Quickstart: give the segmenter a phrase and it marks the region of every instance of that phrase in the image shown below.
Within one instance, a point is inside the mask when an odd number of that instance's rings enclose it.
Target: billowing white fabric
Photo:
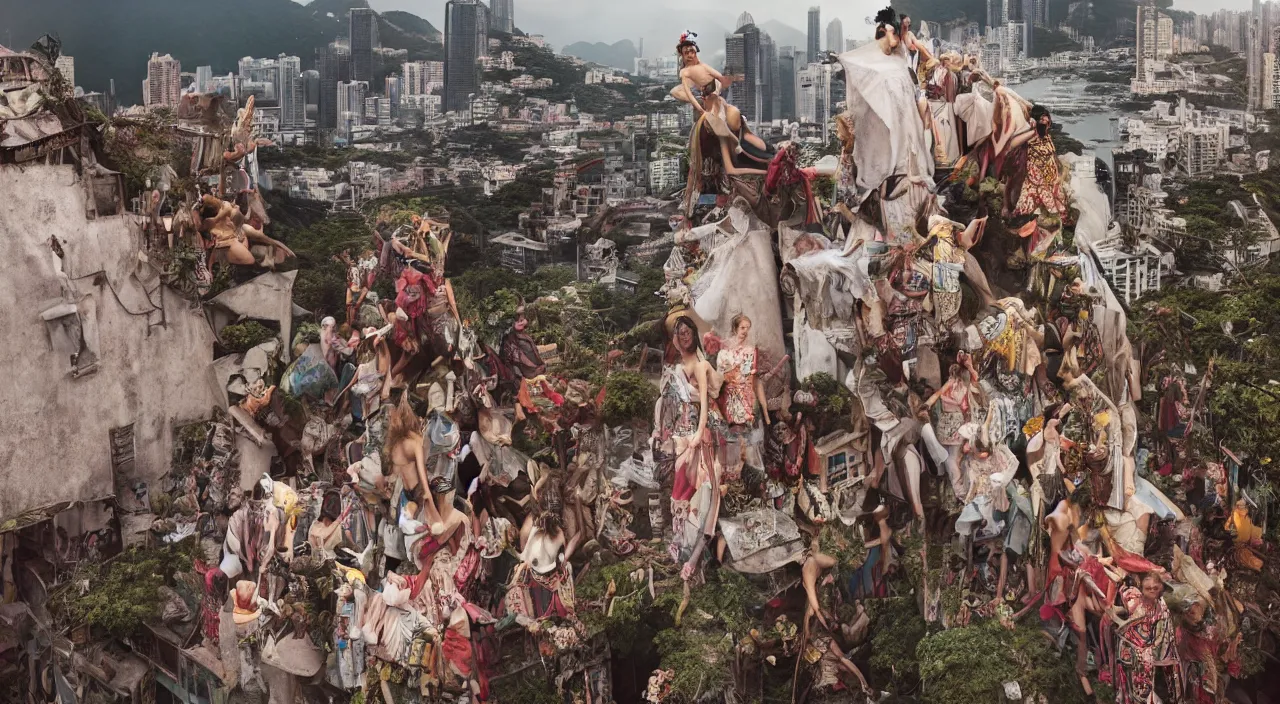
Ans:
[[[709,253],[701,272],[691,289],[694,310],[722,337],[730,334],[732,317],[744,312],[752,321],[752,336],[754,344],[771,360],[780,360],[785,353],[777,266],[774,259],[769,229],[748,210],[741,199],[734,204],[726,221],[694,229],[689,235],[697,239]]]
[[[809,325],[805,311],[797,296],[793,335],[796,355],[795,364],[797,379],[802,382],[817,373],[825,373],[839,379],[839,363],[836,350],[823,331],[817,330]]]
[[[926,177],[933,177],[934,165],[916,103],[916,87],[910,75],[905,48],[901,46],[892,55],[885,55],[877,43],[872,42],[840,55],[838,59],[845,72],[846,98],[855,133],[854,159],[858,165],[857,184],[857,200],[861,202],[893,175],[905,176],[912,171]]]
[[[860,249],[851,256],[844,256],[838,249],[827,249],[793,258],[786,267],[795,274],[796,292],[805,311],[808,324],[819,331],[832,327],[852,327],[855,323],[854,305],[856,301],[877,298],[867,270],[868,262],[864,249]]]
[[[966,130],[966,137],[970,145],[977,145],[990,138],[994,129],[994,103],[976,90],[969,93],[960,94],[956,97],[955,111],[959,118],[964,121]]]

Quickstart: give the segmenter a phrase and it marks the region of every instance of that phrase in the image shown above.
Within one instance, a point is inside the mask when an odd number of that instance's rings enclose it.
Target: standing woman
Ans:
[[[752,321],[744,314],[738,314],[731,319],[732,335],[717,357],[717,369],[724,379],[723,400],[724,418],[728,425],[727,440],[729,444],[725,480],[730,481],[739,477],[744,462],[758,468],[763,466],[760,450],[763,440],[763,433],[757,422],[757,406],[765,426],[770,423],[762,375],[759,366],[758,349],[749,343]]]
[[[978,376],[968,355],[962,352],[959,363],[951,365],[948,381],[924,403],[927,408],[939,404],[935,426],[938,440],[948,451],[946,467],[956,498],[967,496],[968,483],[961,474],[960,460],[965,441],[960,432],[961,427],[974,417],[975,394],[972,387],[977,383]]]
[[[702,357],[695,323],[687,316],[680,316],[673,326],[672,343],[680,358],[664,372],[662,397],[660,401],[663,416],[671,418],[670,430],[676,456],[672,500],[674,536],[669,550],[673,558],[683,564],[682,577],[687,581],[694,577],[704,555],[707,541],[714,534],[719,508],[720,460],[719,453],[723,440],[723,420],[712,405],[719,392],[717,374]]]

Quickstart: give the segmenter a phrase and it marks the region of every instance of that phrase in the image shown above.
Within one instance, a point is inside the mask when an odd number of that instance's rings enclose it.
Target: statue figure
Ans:
[[[728,438],[729,446],[725,480],[731,481],[739,477],[744,461],[755,467],[763,467],[759,449],[763,439],[758,430],[757,407],[765,425],[770,424],[762,373],[756,348],[748,343],[751,329],[751,319],[741,312],[732,319],[733,336],[716,357],[716,367],[725,380],[721,397],[725,421],[728,425]]]
[[[934,162],[926,141],[923,121],[928,107],[922,93],[917,100],[917,85],[909,61],[909,47],[916,47],[909,29],[904,37],[893,8],[885,8],[876,17],[875,41],[840,55],[838,59],[845,72],[848,114],[856,131],[853,154],[857,169],[854,205],[859,207],[874,194],[880,201],[881,219],[880,228],[889,242],[895,244],[909,240],[913,233],[915,221],[932,200],[931,193]]]
[[[686,32],[676,48],[682,62],[681,83],[672,90],[673,97],[692,106],[697,116],[690,138],[690,164],[683,213],[686,218],[691,215],[703,188],[704,177],[719,180],[718,192],[729,193],[728,177],[752,175],[763,176],[774,154],[762,139],[751,133],[739,110],[725,101],[719,92],[732,81],[698,60],[699,48]]]
[[[936,166],[945,168],[954,165],[961,155],[960,142],[955,105],[958,92],[958,81],[957,72],[962,58],[956,52],[948,52],[940,57],[938,64],[930,71],[926,88],[931,117],[930,122],[934,139],[934,155]]]
[[[1121,591],[1122,607],[1110,606],[1107,612],[1116,625],[1119,639],[1115,677],[1116,700],[1118,704],[1144,704],[1157,701],[1178,701],[1183,693],[1183,672],[1177,649],[1177,634],[1168,608],[1162,595],[1164,587],[1160,574],[1146,573],[1139,578],[1140,588],[1128,587]],[[1128,612],[1128,618],[1120,620],[1119,611]]]
[[[297,256],[285,244],[267,236],[260,230],[247,223],[244,215],[234,204],[222,200],[211,194],[206,194],[202,198],[198,214],[198,230],[212,235],[214,239],[213,249],[223,251],[227,263],[247,266],[259,263],[250,250],[250,243],[264,245],[281,253],[281,259]]]
[[[546,371],[546,365],[540,355],[540,349],[528,331],[529,322],[524,304],[516,308],[516,318],[509,330],[503,338],[501,345],[503,359],[520,378],[529,379],[543,375]]]
[[[1061,184],[1060,169],[1055,146],[1051,134],[1052,118],[1047,109],[1038,105],[1031,109],[1032,127],[1013,138],[1009,148],[1015,150],[1022,168],[1010,175],[1004,206],[1006,211],[1018,216],[1031,215],[1041,211],[1065,221],[1068,217],[1066,202]]]

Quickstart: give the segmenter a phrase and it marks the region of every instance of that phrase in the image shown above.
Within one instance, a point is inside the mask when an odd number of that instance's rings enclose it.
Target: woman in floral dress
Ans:
[[[1178,701],[1182,693],[1182,672],[1177,650],[1177,634],[1167,606],[1162,596],[1163,582],[1158,574],[1146,573],[1140,580],[1140,588],[1128,587],[1121,592],[1121,600],[1130,617],[1122,621],[1115,616],[1115,606],[1112,613],[1118,627],[1117,667],[1115,685],[1118,704],[1149,704]]]
[[[745,314],[738,314],[732,319],[733,337],[717,356],[717,369],[724,380],[721,401],[724,419],[728,425],[725,482],[739,479],[744,463],[760,469],[763,465],[761,453],[763,433],[757,422],[757,405],[760,410],[760,416],[766,425],[770,423],[756,346],[748,344],[752,323]]]
[[[1065,221],[1068,215],[1065,196],[1061,184],[1058,157],[1050,132],[1052,117],[1043,106],[1036,106],[1031,110],[1032,128],[1014,139],[1011,148],[1026,146],[1025,174],[1014,211],[1015,215],[1032,215],[1042,210]]]

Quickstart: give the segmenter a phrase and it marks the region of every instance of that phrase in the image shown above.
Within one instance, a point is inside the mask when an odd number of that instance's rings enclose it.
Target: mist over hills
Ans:
[[[347,10],[369,6],[366,0],[319,0],[303,6],[291,0],[220,0],[214,14],[208,4],[194,0],[37,0],[9,3],[4,13],[3,41],[15,50],[24,49],[43,34],[53,34],[62,41],[63,53],[75,57],[77,83],[88,91],[107,91],[110,79],[115,79],[117,96],[121,104],[140,102],[147,61],[152,52],[169,53],[181,62],[184,71],[193,72],[198,65],[209,65],[220,75],[235,70],[237,61],[244,56],[273,57],[282,53],[300,56],[304,69],[313,67],[316,48],[348,34]],[[408,50],[411,59],[440,56],[440,32],[431,23],[408,12],[394,11],[380,16],[379,33],[382,46]]]

